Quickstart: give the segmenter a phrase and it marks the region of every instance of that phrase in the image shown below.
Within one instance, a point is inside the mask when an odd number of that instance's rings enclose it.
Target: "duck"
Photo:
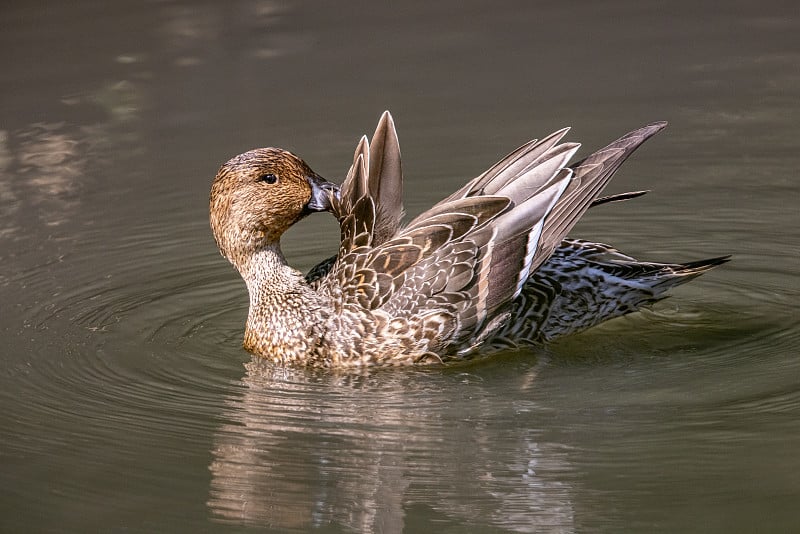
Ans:
[[[219,251],[243,277],[250,298],[243,343],[245,349],[276,364],[336,368],[449,364],[512,349],[534,348],[643,308],[665,297],[666,291],[730,260],[728,256],[675,264],[640,262],[608,245],[566,237],[577,221],[592,207],[629,200],[645,194],[643,190],[607,196],[599,196],[619,167],[641,144],[666,127],[666,122],[655,122],[635,130],[575,163],[569,163],[581,145],[563,140],[568,127],[522,145],[475,178],[408,222],[404,222],[402,161],[396,127],[390,112],[384,112],[370,141],[362,136],[341,186],[320,177],[301,157],[281,148],[257,148],[224,162],[213,180],[210,195],[210,226]],[[288,228],[314,212],[329,212],[338,220],[341,237],[338,252],[304,274],[289,265],[281,249],[281,237]]]

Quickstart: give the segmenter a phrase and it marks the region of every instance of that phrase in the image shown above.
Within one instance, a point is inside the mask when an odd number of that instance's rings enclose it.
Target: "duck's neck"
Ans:
[[[289,266],[281,250],[279,242],[264,246],[247,258],[246,262],[238,268],[248,288],[252,304],[255,298],[261,298],[273,293],[280,293],[295,290],[301,283],[303,275]]]
[[[248,262],[239,270],[248,288],[250,304],[244,341],[245,348],[260,355],[279,361],[308,359],[321,338],[321,318],[315,316],[321,308],[318,294],[309,287],[301,273],[288,265],[278,243],[264,247],[250,257]]]

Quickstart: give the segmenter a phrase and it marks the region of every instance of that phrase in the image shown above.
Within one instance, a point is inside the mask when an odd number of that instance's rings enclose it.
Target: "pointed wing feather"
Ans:
[[[482,196],[459,199],[440,203],[418,216],[407,225],[404,231],[409,231],[423,226],[444,217],[448,217],[455,213],[475,216],[480,226],[497,215],[505,211],[513,205],[511,199],[500,196]]]
[[[386,110],[381,118],[372,139],[369,150],[369,188],[370,196],[375,199],[378,213],[374,233],[374,245],[380,244],[392,236],[399,227],[404,214],[402,199],[403,186],[401,157],[399,143],[394,123],[390,113]]]
[[[656,122],[627,134],[604,148],[592,154],[572,167],[574,171],[574,178],[546,220],[533,268],[543,263],[605,187],[621,164],[645,141],[666,127],[667,122]]]
[[[590,207],[594,207],[608,203],[619,202],[639,197],[645,195],[650,191],[634,191],[632,192],[628,192],[610,195],[602,197],[597,198],[591,203]]]
[[[362,136],[355,150],[353,162],[340,189],[340,200],[343,212],[348,212],[359,199],[364,198],[368,195],[368,183],[367,185],[369,162],[369,144],[366,136]]]
[[[564,128],[551,134],[540,141],[534,139],[524,144],[517,149],[513,151],[496,163],[489,169],[443,200],[440,204],[456,199],[470,196],[496,193],[512,180],[524,173],[526,169],[536,164],[537,160],[545,154],[568,132],[570,128]]]
[[[394,124],[390,114],[386,111],[382,116],[370,143],[366,137],[362,137],[355,151],[353,163],[340,189],[340,196],[332,200],[332,212],[341,221],[356,210],[359,202],[368,202],[372,204],[373,217],[368,222],[369,226],[368,233],[371,245],[377,245],[387,240],[397,231],[404,213],[402,203],[402,171],[399,144]],[[347,247],[352,244],[346,243],[343,235],[343,242]]]

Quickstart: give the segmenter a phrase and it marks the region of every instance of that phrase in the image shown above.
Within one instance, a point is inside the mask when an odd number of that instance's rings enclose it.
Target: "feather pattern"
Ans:
[[[517,346],[529,343],[543,343],[584,330],[607,320],[625,315],[665,298],[667,290],[687,282],[729,260],[729,256],[679,264],[640,262],[607,245],[579,240],[565,239],[543,265],[528,279],[519,297],[515,300],[510,318],[496,334],[496,345]]]
[[[252,300],[245,342],[249,349],[278,361],[341,367],[435,363],[467,358],[504,347],[540,344],[631,312],[662,298],[667,290],[727,261],[726,257],[681,264],[641,263],[606,245],[566,238],[567,233],[588,208],[642,196],[644,191],[598,196],[627,157],[666,124],[654,123],[634,131],[576,163],[569,163],[581,145],[562,141],[568,128],[524,144],[468,183],[403,226],[403,176],[399,144],[392,116],[387,111],[381,118],[372,139],[361,138],[339,193],[329,195],[330,210],[340,223],[341,241],[337,255],[317,265],[304,279],[286,265],[277,242],[264,243],[240,264],[240,256],[224,252],[247,280]],[[227,199],[215,199],[212,188],[212,206],[226,206]],[[290,310],[280,302],[302,302]],[[215,182],[215,190],[228,190]]]
[[[660,122],[633,132],[574,165],[568,163],[580,145],[560,142],[569,129],[563,129],[540,140],[526,143],[473,180],[401,228],[398,217],[382,215],[381,201],[388,198],[392,204],[385,213],[403,213],[398,195],[402,178],[396,133],[388,114],[384,114],[371,144],[363,137],[356,151],[353,165],[332,208],[343,227],[342,248],[323,279],[318,279],[319,292],[339,299],[346,309],[356,304],[363,342],[390,361],[396,359],[396,341],[388,340],[381,326],[402,323],[405,330],[419,332],[431,327],[427,322],[435,320],[437,336],[416,338],[414,344],[421,353],[436,352],[440,358],[464,357],[488,339],[508,337],[510,324],[528,325],[522,336],[539,341],[554,338],[563,328],[542,334],[543,312],[529,316],[531,296],[549,288],[552,302],[564,292],[542,284],[537,269],[549,260],[569,229],[590,206],[627,199],[642,194],[637,192],[598,199],[598,195],[622,162],[643,142],[665,126]],[[574,242],[567,242],[544,271],[549,281],[559,264],[567,264],[565,251],[574,249]],[[337,316],[335,328],[347,328],[352,316]],[[339,358],[343,361],[360,358],[344,349]],[[586,321],[576,321],[575,331]]]

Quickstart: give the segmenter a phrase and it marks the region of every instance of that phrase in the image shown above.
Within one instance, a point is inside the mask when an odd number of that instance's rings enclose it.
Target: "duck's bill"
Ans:
[[[317,175],[314,175],[307,178],[312,190],[310,199],[305,208],[309,211],[329,211],[331,208],[331,197],[339,195],[339,186]]]

